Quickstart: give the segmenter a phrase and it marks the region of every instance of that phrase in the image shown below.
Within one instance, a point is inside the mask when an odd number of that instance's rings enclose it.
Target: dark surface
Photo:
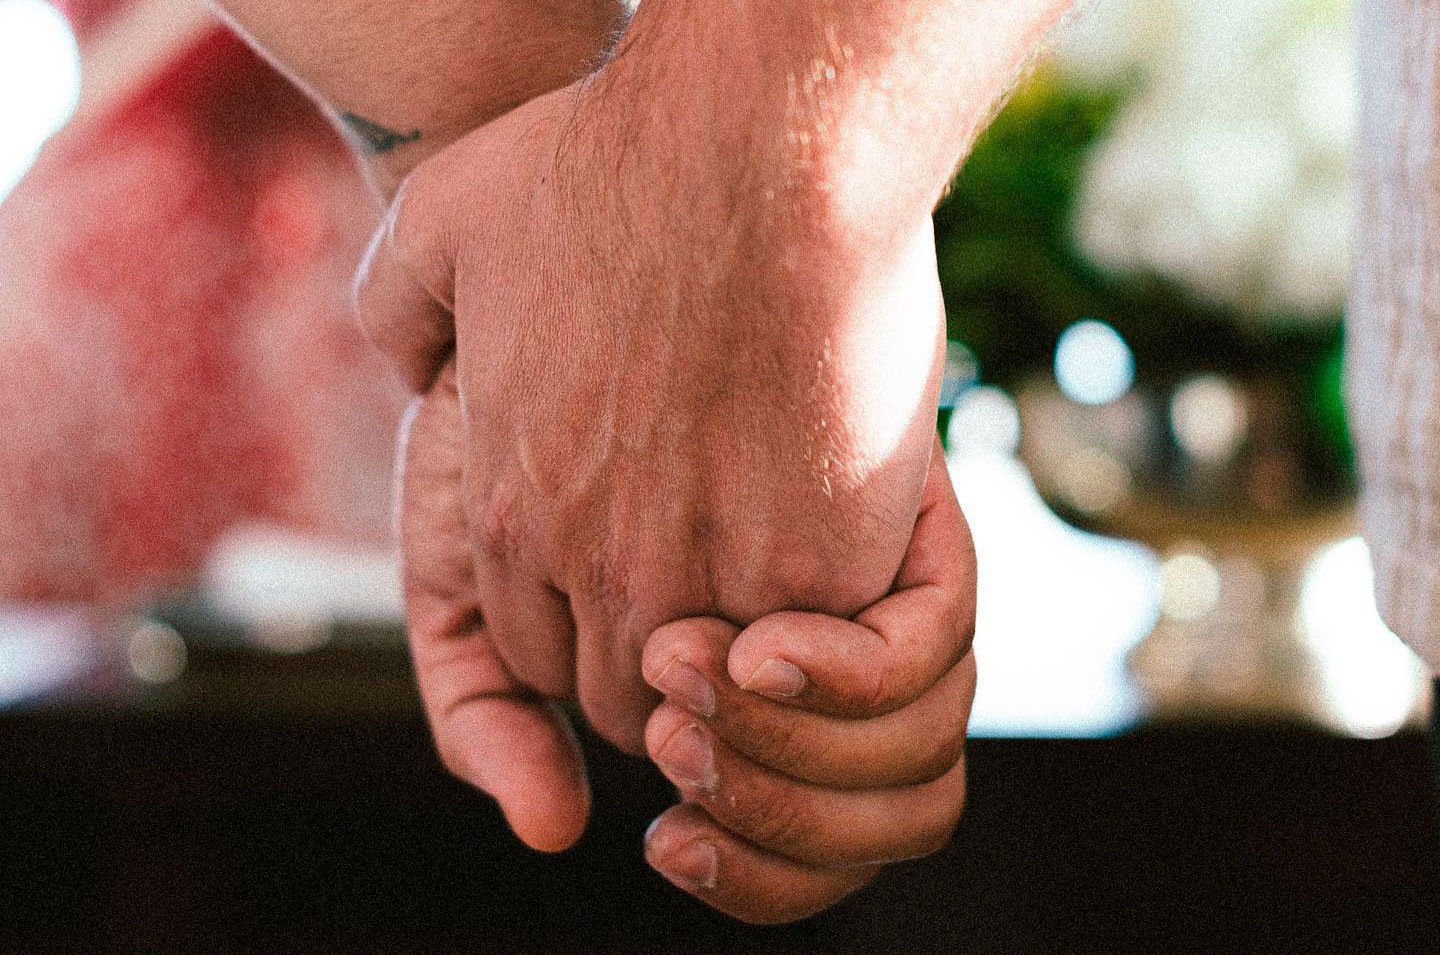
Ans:
[[[1154,729],[1111,740],[983,740],[972,743],[970,810],[950,848],[931,860],[895,867],[874,886],[813,922],[781,929],[748,929],[710,912],[670,888],[642,864],[640,834],[671,797],[666,782],[646,766],[587,740],[596,787],[595,821],[579,847],[556,858],[529,853],[508,835],[493,804],[444,776],[433,755],[397,654],[372,648],[273,659],[233,653],[194,654],[187,679],[157,694],[137,695],[121,686],[0,714],[0,950],[23,952],[952,952],[1439,952],[1435,829],[1424,738],[1417,735],[1367,743],[1283,728]]]

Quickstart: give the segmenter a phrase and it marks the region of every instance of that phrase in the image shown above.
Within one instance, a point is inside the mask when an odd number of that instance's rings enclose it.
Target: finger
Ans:
[[[501,561],[480,557],[475,562],[477,587],[493,641],[510,672],[520,681],[548,698],[569,699],[575,696],[575,629],[566,597],[552,586],[528,574],[518,572]]]
[[[872,719],[844,719],[788,706],[737,688],[725,670],[727,652],[737,628],[713,617],[678,621],[659,628],[646,645],[641,668],[648,682],[672,703],[701,718],[720,739],[751,760],[796,779],[827,788],[854,789],[911,785],[940,779],[962,758],[975,683],[975,660],[972,652],[911,705]]]
[[[429,388],[454,344],[452,257],[442,237],[448,232],[441,225],[445,211],[437,206],[426,165],[421,167],[403,184],[371,240],[358,271],[353,292],[358,321],[367,336],[394,365],[408,388],[420,395]]]
[[[777,924],[813,916],[874,879],[880,867],[820,868],[807,866],[767,852],[732,835],[695,805],[674,806],[658,817],[646,835],[645,852],[647,862],[674,885],[737,919],[754,924]]]
[[[574,609],[577,631],[575,675],[578,699],[588,722],[597,733],[623,751],[637,756],[645,753],[645,724],[661,697],[644,680],[641,674],[641,643],[633,634],[644,631],[634,617],[638,611],[617,607],[618,601],[576,600]]]
[[[948,840],[963,808],[966,781],[962,762],[936,781],[913,786],[845,791],[822,788],[784,776],[743,756],[718,738],[691,714],[667,702],[656,709],[646,728],[647,751],[661,771],[679,788],[684,799],[697,804],[727,830],[765,849],[802,863],[823,866],[874,864],[927,855],[941,848]]]
[[[937,439],[916,525],[892,593],[847,622],[814,613],[781,612],[764,617],[747,627],[735,640],[726,666],[732,678],[742,688],[804,708],[840,716],[863,717],[889,713],[914,701],[968,653],[974,633],[976,576],[973,541],[950,482],[943,455]]]
[[[458,397],[449,365],[433,390],[412,408],[403,440],[399,501],[406,611],[419,688],[442,760],[453,773],[495,797],[517,837],[535,849],[559,852],[580,837],[589,814],[590,796],[577,740],[560,710],[534,696],[511,675],[495,651],[476,594],[462,502]]]

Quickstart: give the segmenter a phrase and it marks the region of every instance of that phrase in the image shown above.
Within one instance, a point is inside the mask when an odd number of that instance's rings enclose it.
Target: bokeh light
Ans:
[[[0,604],[0,707],[9,706],[46,693],[82,677],[95,663],[90,647],[92,641],[88,612],[78,607],[47,606],[42,608],[21,604]]]
[[[972,450],[979,450],[1011,454],[1019,447],[1021,430],[1019,409],[1014,400],[1001,388],[990,386],[978,386],[968,390],[957,401],[946,433],[946,445],[953,452],[960,453]]]
[[[0,0],[0,127],[5,131],[0,137],[0,200],[8,193],[30,167],[44,142],[70,118],[78,102],[80,87],[79,50],[67,20],[54,6],[42,0]]]
[[[1301,589],[1300,622],[1305,636],[1319,660],[1326,704],[1337,729],[1363,737],[1380,737],[1398,730],[1417,708],[1424,696],[1426,670],[1416,655],[1387,628],[1377,610],[1373,595],[1373,572],[1367,547],[1357,536],[1324,548],[1310,564]]]
[[[1126,655],[1157,621],[1156,561],[1151,551],[1137,544],[1085,533],[1061,521],[1041,499],[1021,462],[996,451],[973,450],[949,455],[950,474],[973,534],[979,565],[976,648],[981,674],[970,726],[973,735],[1093,736],[1123,730],[1141,715],[1143,703],[1126,668]]]
[[[1056,478],[1060,490],[1074,507],[1087,514],[1098,514],[1111,510],[1125,498],[1131,488],[1131,475],[1126,465],[1111,454],[1098,448],[1084,448],[1067,457]]]
[[[1087,405],[1102,405],[1120,398],[1132,387],[1135,377],[1135,363],[1132,351],[1117,331],[1106,323],[1095,320],[1085,320],[1073,324],[1062,333],[1057,344],[1054,361],[1055,376],[1062,393],[1072,400]]]
[[[1219,375],[1201,375],[1186,381],[1173,394],[1170,409],[1170,422],[1177,444],[1196,460],[1205,463],[1221,463],[1233,456],[1243,441],[1248,423],[1248,415],[1243,397],[1231,383]]]
[[[179,633],[167,625],[149,620],[137,627],[131,634],[127,648],[127,661],[132,674],[142,681],[153,684],[171,683],[182,675],[188,664],[188,653],[183,639]]]
[[[940,409],[952,408],[957,402],[962,394],[977,383],[979,376],[979,364],[974,352],[961,342],[951,340],[946,343],[945,363],[939,399]]]
[[[1209,559],[1197,553],[1177,553],[1166,559],[1160,570],[1161,608],[1166,617],[1181,622],[1189,622],[1201,619],[1213,611],[1219,601],[1221,580],[1218,569]]]

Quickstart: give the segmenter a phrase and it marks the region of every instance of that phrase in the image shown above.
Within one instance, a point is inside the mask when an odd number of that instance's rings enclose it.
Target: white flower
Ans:
[[[1347,5],[1343,0],[1102,0],[1070,30],[1055,59],[1064,81],[1091,87],[1139,79],[1139,92],[1124,105],[1110,135],[1092,153],[1078,200],[1075,225],[1082,250],[1098,265],[1123,273],[1151,272],[1175,280],[1198,295],[1253,316],[1281,313],[1329,316],[1343,305],[1348,268],[1348,153],[1355,125],[1355,93]]]

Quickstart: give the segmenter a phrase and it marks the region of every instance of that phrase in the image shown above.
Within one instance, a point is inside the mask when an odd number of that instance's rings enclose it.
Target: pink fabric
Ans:
[[[389,373],[363,342],[348,311],[348,283],[376,213],[375,205],[341,142],[306,100],[234,38],[218,30],[110,117],[56,143],[0,208],[0,570],[0,598],[122,599],[187,578],[219,532],[235,521],[259,518],[337,537],[376,540],[387,536],[391,441],[403,398]]]

